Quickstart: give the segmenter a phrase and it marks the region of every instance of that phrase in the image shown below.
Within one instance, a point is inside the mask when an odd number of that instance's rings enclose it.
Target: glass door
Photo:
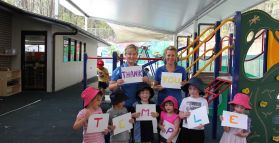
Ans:
[[[22,80],[23,90],[46,90],[46,36],[47,32],[28,32],[24,31],[23,33],[22,31],[22,55]]]

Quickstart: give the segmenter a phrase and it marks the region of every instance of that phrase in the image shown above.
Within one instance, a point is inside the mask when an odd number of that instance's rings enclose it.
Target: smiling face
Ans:
[[[125,50],[125,59],[126,59],[129,66],[134,66],[134,65],[136,62],[138,58],[138,56],[137,47],[133,45],[129,45]]]
[[[190,96],[194,98],[198,98],[199,96],[199,91],[200,93],[199,89],[192,85],[189,85],[189,88],[188,88]]]
[[[144,90],[139,93],[139,96],[142,102],[148,103],[149,102],[150,94],[149,90],[147,89]]]
[[[177,54],[176,51],[172,50],[167,50],[165,54],[165,58],[166,64],[175,64],[177,56],[176,58],[176,55]]]

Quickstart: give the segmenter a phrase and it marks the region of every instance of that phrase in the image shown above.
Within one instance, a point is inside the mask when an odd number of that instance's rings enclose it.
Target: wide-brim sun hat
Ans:
[[[197,78],[198,77],[194,77],[192,78],[183,86],[181,88],[184,92],[188,92],[188,89],[190,85],[192,85],[199,89],[201,95],[204,95],[204,84],[201,79]]]
[[[249,106],[250,101],[250,97],[248,95],[241,93],[237,93],[234,97],[232,101],[229,102],[229,104],[240,105],[244,107],[245,109],[250,110],[252,109],[250,105]]]
[[[138,87],[138,89],[136,93],[137,96],[136,96],[139,101],[140,99],[140,95],[139,97],[140,92],[145,91],[143,90],[148,90],[150,93],[150,98],[148,99],[151,99],[154,95],[154,90],[146,83],[140,83]]]
[[[88,87],[82,92],[81,96],[84,102],[84,107],[88,106],[88,105],[91,101],[92,100],[96,97],[96,95],[103,93],[101,91],[94,88],[90,86]]]
[[[111,103],[113,105],[115,105],[119,103],[127,100],[128,98],[128,97],[125,93],[121,88],[118,88],[113,91],[112,92],[110,95]]]
[[[174,109],[178,111],[178,103],[175,97],[171,96],[167,96],[163,101],[160,106],[160,107],[164,112],[164,106],[166,102],[171,101],[174,105]]]

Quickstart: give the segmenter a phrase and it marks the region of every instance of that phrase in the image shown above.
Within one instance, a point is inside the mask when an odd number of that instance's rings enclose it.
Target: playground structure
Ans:
[[[220,115],[223,110],[231,110],[227,104],[233,97],[236,93],[241,92],[250,96],[253,109],[249,112],[249,116],[252,118],[251,133],[247,140],[251,143],[262,143],[279,142],[279,96],[279,49],[278,51],[279,43],[278,33],[279,27],[279,22],[263,11],[257,10],[253,10],[244,13],[236,12],[234,18],[227,19],[221,22],[217,21],[214,27],[210,26],[200,34],[194,33],[194,40],[185,47],[178,49],[180,52],[178,55],[179,60],[186,60],[186,70],[190,73],[188,77],[199,77],[208,85],[205,91],[209,103],[213,102],[213,107],[211,115],[212,119],[211,123],[212,129],[212,138],[216,139],[218,115]],[[263,55],[263,76],[259,78],[250,78],[245,70],[245,61],[250,61],[255,59],[262,55]],[[262,52],[253,58],[247,60],[247,54],[249,49],[255,40],[260,37],[262,35]],[[225,37],[221,38],[220,33],[220,27],[229,22],[233,22],[235,26],[235,32]],[[215,46],[211,49],[204,49],[204,53],[199,56],[199,48],[214,37],[215,39]],[[227,71],[222,73],[222,61],[221,63],[222,53],[228,49],[228,56]],[[118,60],[123,64],[123,56],[118,58],[117,53],[113,53],[113,57],[101,57],[100,59],[113,59],[113,69],[115,69]],[[98,59],[93,57],[88,57],[86,53],[84,56],[84,87],[86,87],[86,65],[88,59]],[[139,58],[139,60],[147,60],[151,61],[143,65],[143,67],[151,65],[162,58]],[[213,63],[214,61],[214,72],[203,72],[209,65]],[[210,29],[215,29],[202,41],[199,39]],[[203,60],[208,61],[203,67],[199,68],[199,61]],[[223,48],[223,42],[226,37],[229,44]],[[206,58],[206,52],[214,51],[212,55]],[[183,52],[187,52],[186,56],[182,57]],[[218,101],[220,97],[222,97],[222,102]]]

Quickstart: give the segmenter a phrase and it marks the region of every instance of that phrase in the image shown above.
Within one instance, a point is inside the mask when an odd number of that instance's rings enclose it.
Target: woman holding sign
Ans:
[[[138,88],[140,82],[144,82],[148,83],[149,81],[148,77],[146,76],[141,67],[137,67],[136,63],[138,59],[138,47],[132,44],[129,44],[125,49],[125,54],[126,63],[122,64],[124,65],[120,67],[118,67],[113,71],[110,82],[109,87],[110,90],[114,90],[118,88],[119,87],[123,90],[128,97],[128,99],[125,103],[126,108],[130,111],[133,109],[132,104],[137,101],[136,98],[136,92]]]
[[[177,65],[177,50],[174,46],[170,46],[165,49],[164,53],[163,60],[165,64],[157,69],[155,74],[155,78],[154,89],[158,91],[157,105],[160,105],[165,98],[170,95],[171,96],[175,97],[179,104],[179,106],[182,100],[181,86],[183,86],[186,82],[186,72],[184,67],[180,66]]]

